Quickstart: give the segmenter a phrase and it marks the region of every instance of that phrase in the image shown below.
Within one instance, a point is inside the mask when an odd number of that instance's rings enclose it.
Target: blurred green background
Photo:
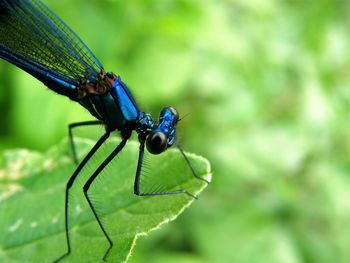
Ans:
[[[142,109],[157,116],[163,106],[172,105],[183,115],[189,114],[179,125],[179,140],[185,150],[206,156],[212,163],[213,182],[196,203],[175,221],[140,239],[131,259],[131,263],[146,262],[291,262],[350,262],[350,136],[350,88],[350,2],[329,0],[312,1],[218,0],[96,0],[92,1],[44,0],[46,4],[66,22],[87,44],[107,69],[119,73],[133,92]],[[82,107],[53,93],[32,77],[7,63],[0,61],[0,151],[21,147],[44,151],[67,136],[67,125],[72,122],[92,119]]]

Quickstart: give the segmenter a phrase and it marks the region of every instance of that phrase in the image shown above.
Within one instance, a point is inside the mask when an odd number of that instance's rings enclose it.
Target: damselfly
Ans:
[[[138,135],[139,145],[139,153],[134,185],[134,193],[139,196],[147,196],[181,194],[185,194],[193,198],[197,198],[184,189],[161,192],[140,192],[140,186],[141,172],[145,146],[150,153],[158,155],[174,145],[181,153],[192,172],[193,176],[208,183],[205,179],[197,176],[186,155],[176,142],[176,125],[179,120],[179,113],[173,107],[166,107],[161,110],[159,120],[155,121],[150,115],[141,111],[131,93],[119,76],[111,72],[106,72],[100,62],[74,32],[39,0],[0,0],[0,57],[27,72],[45,84],[48,88],[77,102],[91,113],[97,120],[80,122],[69,125],[69,136],[73,153],[74,159],[77,162],[72,130],[76,127],[90,125],[104,125],[105,132],[79,164],[67,183],[65,195],[65,226],[67,246],[67,252],[57,259],[57,262],[70,254],[71,250],[68,219],[68,212],[69,192],[80,172],[113,131],[119,131],[121,136],[121,142],[97,168],[84,184],[83,191],[87,201],[101,229],[109,244],[109,248],[105,253],[103,259],[106,259],[113,243],[102,223],[88,194],[90,186],[103,169],[114,159],[123,148],[134,130]]]

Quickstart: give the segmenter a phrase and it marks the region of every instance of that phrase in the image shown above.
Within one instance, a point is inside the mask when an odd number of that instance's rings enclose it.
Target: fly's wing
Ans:
[[[48,87],[61,94],[67,95],[73,99],[76,94],[74,87],[78,82],[79,79],[84,78],[93,81],[103,67],[98,60],[74,32],[59,18],[40,1],[36,0],[0,0],[0,57],[28,72],[41,81],[45,83]],[[60,91],[65,88],[70,87],[70,91]]]

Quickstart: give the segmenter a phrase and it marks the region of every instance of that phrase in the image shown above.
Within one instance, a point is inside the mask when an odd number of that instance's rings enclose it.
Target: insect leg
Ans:
[[[136,173],[134,185],[134,194],[140,196],[149,196],[166,195],[181,194],[185,194],[195,199],[197,199],[197,197],[186,190],[182,189],[174,190],[175,191],[157,192],[141,192],[140,188],[141,174],[142,165],[144,156],[144,152],[145,144],[144,140],[141,140],[140,143],[139,151],[139,155]]]
[[[68,210],[69,192],[69,191],[78,175],[85,165],[95,153],[108,138],[110,136],[110,132],[106,130],[106,133],[100,138],[78,166],[68,181],[66,186],[65,195],[65,229],[67,245],[67,252],[54,261],[54,262],[58,262],[70,254],[71,250],[69,234]]]
[[[85,196],[94,215],[98,223],[98,224],[109,243],[109,247],[105,253],[103,258],[104,262],[113,245],[113,243],[102,223],[92,202],[90,198],[89,199],[88,191],[91,185],[96,178],[101,172],[117,155],[124,147],[129,137],[128,135],[128,137],[124,137],[120,143],[113,151],[102,163],[89,178],[83,187],[83,191]]]
[[[73,128],[81,126],[88,126],[97,125],[101,125],[104,123],[101,121],[96,120],[94,121],[88,121],[73,123],[69,124],[68,128],[69,130],[69,138],[72,151],[73,157],[73,159],[76,165],[78,165],[78,161],[75,147],[73,135]]]
[[[211,183],[209,181],[197,175],[191,163],[186,155],[182,149],[177,143],[176,145],[177,149],[178,149],[184,158],[194,177],[207,183],[207,184]]]

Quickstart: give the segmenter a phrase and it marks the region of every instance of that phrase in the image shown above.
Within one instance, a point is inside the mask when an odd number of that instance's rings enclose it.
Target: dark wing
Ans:
[[[47,84],[57,80],[58,84],[77,85],[79,78],[94,79],[103,67],[98,60],[81,40],[69,27],[40,1],[36,0],[0,0],[0,57],[21,68],[28,72],[40,80]],[[55,87],[54,90],[60,93]]]

